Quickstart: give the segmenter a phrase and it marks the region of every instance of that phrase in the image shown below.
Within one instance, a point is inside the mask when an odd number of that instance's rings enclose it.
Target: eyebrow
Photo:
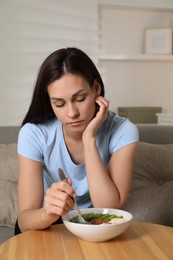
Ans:
[[[80,90],[72,95],[72,99],[79,95],[80,94],[81,94],[87,90],[83,89],[81,90]],[[63,100],[63,98],[51,97],[50,100],[54,101]]]

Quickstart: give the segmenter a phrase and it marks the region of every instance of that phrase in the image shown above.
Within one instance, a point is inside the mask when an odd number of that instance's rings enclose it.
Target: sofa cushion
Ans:
[[[0,226],[14,226],[17,216],[17,185],[18,173],[17,175],[18,170],[17,149],[17,144],[0,144],[0,199]]]
[[[4,242],[8,239],[12,237],[13,235],[14,237],[14,227],[0,227],[0,244]]]
[[[137,151],[134,163],[133,176],[131,189],[128,201],[125,209],[129,211],[133,214],[134,220],[145,221],[172,226],[173,226],[173,209],[172,205],[173,197],[173,144],[164,144],[160,145],[140,142]]]
[[[17,150],[17,144],[15,143],[11,144],[0,144],[0,180],[15,181],[17,182],[18,176],[18,167]]]
[[[133,189],[138,187],[142,188],[141,185],[145,179],[147,181],[153,182],[156,184],[163,184],[168,181],[173,180],[173,144],[167,144],[163,145],[146,143],[140,142],[138,146],[138,151],[137,149],[136,157],[134,163],[134,176],[136,180],[136,177],[139,181],[135,186]],[[141,179],[142,182],[140,182]]]

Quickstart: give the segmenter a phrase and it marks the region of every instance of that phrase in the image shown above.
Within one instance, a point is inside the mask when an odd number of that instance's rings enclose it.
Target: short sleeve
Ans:
[[[43,150],[44,144],[43,139],[43,135],[41,131],[36,125],[29,123],[28,123],[24,125],[20,130],[18,138],[18,145],[17,149],[18,153],[19,154],[25,157],[36,161],[43,162],[44,158],[43,157]]]
[[[109,150],[110,154],[111,154],[121,148],[127,145],[132,143],[140,141],[139,140],[139,134],[137,126],[133,124],[133,123],[128,120],[124,120],[118,127],[115,131],[113,131],[110,139]]]

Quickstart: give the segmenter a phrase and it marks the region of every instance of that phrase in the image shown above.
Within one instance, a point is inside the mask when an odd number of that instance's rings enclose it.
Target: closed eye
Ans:
[[[51,101],[54,105],[55,107],[59,108],[63,107],[66,103],[66,101],[60,98],[56,98],[52,97],[51,100]],[[86,98],[87,94],[82,94],[78,95],[74,95],[74,96],[71,101],[74,102],[83,102]]]
[[[74,100],[77,102],[81,102],[85,100],[86,96],[81,96],[83,97],[78,97]]]
[[[64,104],[55,104],[55,106],[59,108],[64,106]]]
[[[60,108],[64,106],[65,104],[65,102],[52,102],[55,106],[56,107]]]
[[[83,102],[85,100],[86,96],[82,96],[84,97],[80,97],[74,98],[76,99],[72,102]],[[54,103],[56,107],[60,108],[64,106],[65,105],[64,101],[63,103],[56,103],[58,102]]]

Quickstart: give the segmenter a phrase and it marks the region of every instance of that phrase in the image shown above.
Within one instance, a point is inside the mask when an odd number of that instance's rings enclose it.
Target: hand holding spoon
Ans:
[[[77,208],[79,219],[79,223],[85,224],[89,224],[90,223],[83,218],[77,203],[75,198],[73,198],[75,205],[76,210]],[[62,169],[60,168],[59,167],[58,172],[59,176],[61,180],[62,181],[67,179]]]

